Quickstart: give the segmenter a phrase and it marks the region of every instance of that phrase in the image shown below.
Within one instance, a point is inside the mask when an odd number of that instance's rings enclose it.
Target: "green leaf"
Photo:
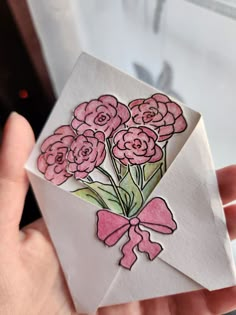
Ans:
[[[131,166],[130,164],[129,170],[130,168],[130,173],[134,181],[137,185],[139,185],[140,179],[141,174],[139,173],[138,168],[136,165]]]
[[[144,166],[144,180],[147,181],[148,181],[159,168],[162,167],[162,170],[163,174],[162,174],[163,176],[166,171],[166,159],[167,151],[166,153],[167,147],[168,142],[166,142],[162,149],[163,153],[163,156],[161,160],[156,162],[157,163],[146,163]]]
[[[128,170],[128,167],[120,163],[120,173],[122,178],[125,176]]]
[[[130,172],[131,171],[128,171],[120,183],[120,187],[126,190],[129,194],[130,198],[130,202],[127,211],[128,209],[127,213],[129,217],[133,216],[139,211],[143,204],[143,197],[141,192],[139,188],[135,182]]]
[[[106,208],[106,205],[101,197],[95,192],[88,188],[83,188],[73,192],[74,195],[91,203],[100,207]]]
[[[144,200],[146,201],[149,196],[155,188],[160,181],[163,175],[162,170],[162,163],[159,167],[153,174],[146,183],[144,187],[142,193],[143,191]]]
[[[153,175],[156,170],[160,168],[160,167],[163,162],[163,160],[160,160],[160,161],[153,163],[148,163],[144,165],[144,180],[147,181],[148,181],[149,178]]]
[[[92,183],[86,183],[86,185],[102,199],[106,206],[105,208],[109,209],[118,214],[123,214],[122,208],[119,202],[119,200],[112,185],[100,183],[101,182],[94,182]],[[121,198],[125,205],[129,205],[130,203],[130,197],[128,193],[124,188],[118,187],[119,195],[120,193]]]

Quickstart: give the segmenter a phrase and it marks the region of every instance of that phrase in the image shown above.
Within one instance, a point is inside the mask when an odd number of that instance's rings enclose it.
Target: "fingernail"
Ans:
[[[9,114],[8,119],[9,119],[15,116],[19,116],[19,114],[15,111],[13,111]]]

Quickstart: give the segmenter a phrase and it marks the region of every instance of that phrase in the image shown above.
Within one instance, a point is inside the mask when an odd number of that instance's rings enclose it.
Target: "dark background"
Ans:
[[[54,97],[49,96],[39,77],[37,70],[31,60],[32,59],[26,45],[15,19],[14,13],[7,1],[0,1],[0,41],[1,45],[0,52],[0,134],[2,134],[2,130],[5,122],[10,112],[15,111],[24,116],[30,123],[37,138],[45,122],[54,103]],[[27,196],[26,202],[21,224],[23,226],[38,218],[40,214],[31,190],[30,190]]]

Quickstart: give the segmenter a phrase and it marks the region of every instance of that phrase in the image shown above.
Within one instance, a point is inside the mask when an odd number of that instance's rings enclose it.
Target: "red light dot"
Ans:
[[[29,94],[27,90],[23,89],[19,90],[19,94],[18,92],[20,98],[23,99],[27,99],[29,96]]]

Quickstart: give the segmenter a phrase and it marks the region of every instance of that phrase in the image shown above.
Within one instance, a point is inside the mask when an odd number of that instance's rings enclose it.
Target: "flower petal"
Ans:
[[[143,132],[145,133],[155,141],[157,140],[157,136],[156,132],[155,132],[149,128],[142,126],[139,128],[142,129]]]
[[[182,116],[183,115],[179,116],[175,122],[174,127],[175,133],[180,133],[184,131],[187,127],[187,123],[184,117]]]
[[[41,150],[43,153],[47,151],[48,148],[56,142],[60,141],[61,137],[60,135],[52,135],[50,136],[44,140],[43,144],[41,146]]]
[[[175,119],[181,115],[182,114],[182,110],[180,106],[177,104],[173,102],[170,102],[166,104],[167,107],[169,112],[172,113]]]
[[[80,126],[84,124],[84,123],[75,118],[73,118],[71,124],[72,128],[75,130],[79,129]]]
[[[158,102],[157,106],[158,108],[159,113],[162,115],[162,118],[167,114],[168,110],[166,104],[162,102]],[[154,118],[157,120],[160,118],[156,117]]]
[[[162,136],[168,135],[172,135],[174,133],[174,129],[173,125],[167,125],[169,126],[164,126],[160,127],[159,131],[158,135],[159,133],[159,137]]]
[[[72,172],[72,173],[76,172],[77,168],[77,164],[75,163],[69,163],[68,167],[68,171]]]
[[[122,159],[126,156],[124,156],[125,150],[124,151],[120,150],[117,146],[114,146],[112,151],[114,156],[118,159]]]
[[[175,123],[175,119],[173,115],[174,114],[172,114],[168,112],[164,118],[163,119],[164,124],[167,125],[173,125]]]
[[[132,109],[136,106],[144,103],[145,99],[138,99],[134,100],[128,104],[129,108]]]
[[[171,138],[173,134],[169,134],[171,135],[160,136],[158,139],[158,142],[162,142],[167,140]]]
[[[129,158],[129,160],[130,164],[135,165],[140,165],[145,163],[149,161],[150,159],[150,157],[142,156],[133,156],[133,158]]]
[[[55,164],[55,155],[53,154],[49,154],[48,153],[47,158],[46,160],[48,165],[52,165]]]
[[[160,127],[158,135],[159,135],[158,137],[158,141],[161,142],[166,140],[170,138],[174,133],[174,129],[173,125],[168,125],[170,126],[164,126]]]
[[[37,166],[40,172],[44,174],[45,173],[48,166],[45,160],[45,158],[44,154],[41,154],[38,158],[37,162]]]
[[[163,152],[161,148],[157,145],[155,147],[155,155],[153,155],[149,161],[149,163],[153,163],[161,160],[163,156]]]
[[[75,160],[74,156],[73,151],[69,151],[67,158],[69,162],[73,163]]]
[[[121,130],[117,133],[116,133],[113,139],[113,142],[116,144],[118,141],[123,140],[124,142],[124,136],[127,132],[127,130]]]
[[[95,166],[97,167],[101,165],[104,161],[106,156],[106,150],[105,149],[101,152],[103,153],[99,153],[101,154],[99,159],[97,159]]]
[[[88,103],[86,102],[80,104],[75,108],[74,113],[75,117],[79,119],[79,117],[83,117],[85,114]]]
[[[72,127],[68,125],[64,125],[62,126],[61,126],[55,130],[54,134],[56,134],[66,136],[71,136],[75,137],[75,134],[72,128],[70,128]]]
[[[119,117],[120,117],[122,125],[123,124],[125,123],[130,119],[131,115],[131,114],[127,106],[121,103],[118,103],[117,112]]]
[[[126,166],[129,165],[129,160],[126,158],[122,159],[119,161],[124,165]]]
[[[165,103],[170,102],[170,100],[166,95],[159,93],[152,95],[152,99],[153,98],[158,102]]]
[[[86,172],[81,172],[77,171],[74,176],[76,180],[77,179],[78,180],[79,179],[83,179],[87,177],[88,175],[88,173]]]
[[[88,129],[84,131],[83,135],[86,137],[93,137],[95,133],[93,130],[89,129]]]
[[[67,175],[69,174],[65,172],[61,172],[61,173],[54,177],[54,178],[50,181],[54,184],[58,186],[64,183],[68,178],[69,177],[73,176],[71,175]]]
[[[104,104],[109,105],[113,105],[111,106],[117,107],[118,103],[118,101],[114,96],[110,95],[103,95],[99,97],[99,101],[100,101]]]
[[[99,131],[97,133],[96,131],[95,137],[101,142],[105,142],[105,136],[103,132]]]

